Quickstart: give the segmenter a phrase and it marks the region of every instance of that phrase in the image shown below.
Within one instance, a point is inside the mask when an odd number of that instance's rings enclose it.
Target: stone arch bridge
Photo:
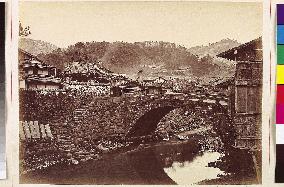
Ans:
[[[114,136],[118,135],[128,137],[136,137],[149,135],[155,131],[160,120],[172,110],[186,106],[190,106],[192,110],[199,109],[225,114],[227,111],[227,98],[216,96],[204,97],[196,95],[180,95],[178,96],[171,96],[167,97],[163,96],[129,96],[114,98],[102,98],[98,100],[94,100],[87,104],[85,103],[75,110],[73,117],[76,124],[81,124],[81,128],[86,128],[91,132],[104,137]]]

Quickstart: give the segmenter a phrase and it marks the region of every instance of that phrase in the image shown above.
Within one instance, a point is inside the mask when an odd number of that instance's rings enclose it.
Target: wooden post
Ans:
[[[38,121],[30,121],[30,123],[29,124],[32,138],[39,139],[40,138],[40,134],[39,130]]]
[[[24,123],[24,131],[27,139],[31,139],[31,133],[29,128],[29,124],[26,120]]]
[[[24,129],[22,128],[24,128],[23,124],[25,124],[21,121],[20,120],[19,127],[20,139],[23,140],[27,139],[25,137]]]
[[[259,169],[259,165],[258,167],[257,161],[255,155],[255,151],[253,151],[251,152],[254,164],[255,171],[256,173],[257,183],[258,183],[262,182],[260,180],[261,175]]]
[[[52,140],[53,138],[53,137],[49,124],[46,124],[45,126],[47,137],[51,138]]]
[[[40,124],[41,136],[42,138],[46,138],[47,137],[45,127],[43,124]]]

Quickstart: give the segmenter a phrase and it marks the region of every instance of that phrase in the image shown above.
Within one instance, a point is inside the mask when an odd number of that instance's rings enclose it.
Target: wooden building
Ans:
[[[262,95],[262,76],[263,66],[262,43],[262,39],[261,37],[244,44],[224,52],[218,55],[219,56],[236,62],[236,68],[235,77],[233,83],[230,87],[231,92],[230,96],[229,107],[229,114],[232,116],[236,130],[237,136],[235,142],[234,147],[242,149],[256,150],[261,147],[261,117]]]
[[[160,86],[145,86],[143,90],[144,90],[144,94],[147,95],[159,95],[163,93],[162,87]]]
[[[22,89],[57,89],[61,88],[61,79],[57,77],[57,69],[56,67],[45,64],[43,62],[33,55],[21,49],[19,49],[19,53],[18,57],[19,63],[19,87]]]

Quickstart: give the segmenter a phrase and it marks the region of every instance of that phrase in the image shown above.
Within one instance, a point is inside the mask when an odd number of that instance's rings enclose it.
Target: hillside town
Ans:
[[[172,78],[166,79],[162,77],[149,77],[146,79],[141,79],[138,72],[137,79],[135,80],[129,78],[122,74],[117,74],[110,71],[105,68],[98,62],[90,63],[72,62],[63,71],[51,65],[46,64],[33,55],[23,50],[19,49],[19,65],[20,71],[19,75],[20,83],[20,89],[27,90],[50,91],[78,91],[99,96],[111,96],[115,97],[124,94],[143,94],[147,95],[164,94],[168,95],[171,94],[176,94],[176,95],[184,93],[193,92],[205,93],[204,88],[196,82],[190,80],[178,78]],[[206,91],[215,95],[222,90],[220,85],[215,85]],[[217,80],[215,84],[218,84]]]
[[[106,155],[143,149],[149,145],[164,142],[170,143],[175,142],[196,141],[201,152],[208,151],[218,151],[225,154],[221,163],[216,162],[217,167],[223,168],[227,164],[232,164],[237,167],[241,167],[236,160],[238,154],[246,155],[246,162],[251,162],[250,168],[233,169],[226,172],[233,176],[246,176],[247,170],[251,172],[250,176],[260,180],[260,144],[261,140],[260,121],[261,112],[260,108],[262,67],[262,42],[260,38],[219,53],[217,58],[225,58],[236,64],[234,75],[230,77],[213,77],[209,83],[205,84],[197,79],[192,79],[172,76],[151,76],[145,77],[143,70],[137,72],[134,78],[121,73],[116,73],[106,68],[100,60],[88,61],[74,61],[66,63],[63,70],[54,65],[46,63],[38,57],[22,49],[19,49],[19,83],[20,105],[20,137],[21,141],[20,150],[20,172],[23,177],[23,182],[33,172],[40,172],[56,166],[67,168],[94,160],[101,160]],[[171,165],[174,161],[167,158],[164,165]],[[146,43],[147,47],[154,47],[151,43]],[[256,93],[260,97],[254,97]]]

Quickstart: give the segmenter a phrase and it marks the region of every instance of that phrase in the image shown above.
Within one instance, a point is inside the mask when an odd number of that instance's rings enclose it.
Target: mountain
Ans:
[[[115,73],[125,74],[132,79],[147,79],[157,77],[186,78],[192,80],[198,80],[205,83],[213,79],[221,79],[224,77],[233,76],[234,66],[232,63],[222,63],[222,59],[217,59],[209,55],[205,55],[201,57],[193,54],[186,48],[182,46],[167,42],[161,42],[146,41],[133,43],[121,42],[87,42],[85,43],[79,42],[64,49],[58,49],[47,54],[42,54],[38,55],[38,58],[42,59],[45,63],[53,65],[64,71],[69,64],[73,62],[79,62],[83,68],[85,64],[94,64],[99,63],[105,68]]]
[[[34,55],[37,55],[41,53],[45,54],[50,53],[54,50],[58,49],[58,47],[54,45],[47,42],[42,41],[40,40],[36,40],[28,38],[20,38],[19,41],[19,48],[20,48]]]
[[[241,45],[240,43],[235,40],[232,40],[227,38],[220,41],[218,42],[208,44],[210,45],[204,46],[203,45],[189,48],[188,51],[191,52],[191,53],[199,56],[202,57],[206,55],[214,56],[230,49],[238,46]]]

